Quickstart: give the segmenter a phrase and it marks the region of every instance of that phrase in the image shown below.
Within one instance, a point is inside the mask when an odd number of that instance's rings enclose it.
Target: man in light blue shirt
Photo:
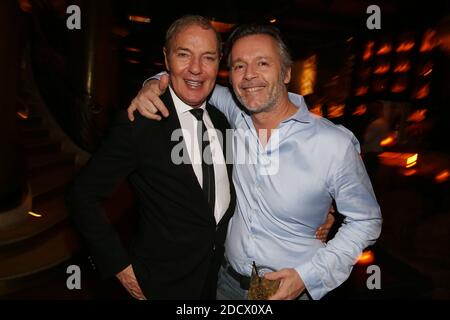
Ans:
[[[288,51],[277,30],[270,26],[245,26],[238,28],[229,38],[231,51],[228,58],[230,77],[235,94],[246,110],[242,110],[236,105],[230,92],[224,87],[217,86],[209,102],[223,112],[234,129],[233,144],[234,171],[233,178],[237,196],[237,206],[233,217],[230,222],[225,247],[226,260],[220,272],[217,295],[219,299],[245,299],[253,260],[258,264],[267,266],[279,271],[267,274],[266,278],[280,281],[280,287],[271,299],[289,299],[306,298],[306,290],[311,298],[319,299],[346,280],[363,249],[375,242],[381,231],[382,218],[371,184],[359,154],[359,144],[351,132],[309,112],[301,96],[288,94],[285,84],[290,81],[291,61]],[[334,198],[338,211],[345,216],[344,222],[333,239],[326,244],[315,238],[315,231],[324,221]],[[154,113],[157,108],[166,116],[167,112],[159,103],[146,110]]]

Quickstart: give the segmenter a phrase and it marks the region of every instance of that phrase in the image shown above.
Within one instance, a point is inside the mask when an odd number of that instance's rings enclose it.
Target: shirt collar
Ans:
[[[287,121],[293,120],[297,121],[301,123],[310,123],[311,121],[311,116],[303,97],[303,96],[291,93],[288,93],[289,97],[289,99],[297,108],[298,106],[298,110],[295,114],[288,118],[282,121],[282,123],[285,122],[289,122]]]
[[[190,111],[190,110],[194,109],[194,108],[188,105],[181,100],[170,86],[169,85],[169,89],[174,103],[176,109],[179,114],[183,114]],[[206,106],[206,101],[204,101],[200,107],[198,107],[204,110],[205,110]]]

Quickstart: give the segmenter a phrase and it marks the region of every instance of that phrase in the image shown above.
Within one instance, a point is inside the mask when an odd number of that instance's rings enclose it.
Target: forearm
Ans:
[[[318,299],[344,282],[348,277],[361,252],[368,246],[373,244],[380,235],[382,222],[381,212],[363,164],[355,146],[349,139],[347,147],[343,149],[341,155],[336,157],[333,163],[337,165],[332,168],[329,183],[333,185],[329,191],[335,199],[338,211],[345,216],[344,222],[335,237],[327,243],[326,247],[319,249],[311,260],[301,265],[296,268],[313,298]]]
[[[341,285],[349,276],[355,263],[363,250],[368,246],[373,244],[378,237],[381,227],[381,218],[375,218],[371,220],[359,221],[347,221],[339,230],[335,237],[327,243],[326,247],[319,249],[313,257],[312,260],[300,265],[295,268],[303,280],[308,291],[314,299],[319,299],[329,292]],[[366,230],[363,232],[358,230]]]
[[[70,218],[85,241],[96,264],[101,274],[105,276],[111,276],[125,268],[129,263],[128,255],[121,242],[118,235],[108,220],[102,207],[103,200],[107,199],[135,168],[135,154],[132,149],[133,144],[129,128],[132,124],[126,123],[114,124],[110,133],[88,163],[79,173],[66,192],[66,206]]]

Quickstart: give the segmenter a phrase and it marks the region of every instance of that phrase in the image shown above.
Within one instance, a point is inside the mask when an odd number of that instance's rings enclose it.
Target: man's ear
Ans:
[[[286,71],[285,76],[283,82],[284,80],[284,84],[288,84],[290,82],[291,78],[291,72],[292,68],[290,66]]]
[[[163,51],[165,62],[167,72],[168,71],[170,71],[168,60],[167,54],[168,56],[168,51],[165,46],[164,48],[163,46]]]

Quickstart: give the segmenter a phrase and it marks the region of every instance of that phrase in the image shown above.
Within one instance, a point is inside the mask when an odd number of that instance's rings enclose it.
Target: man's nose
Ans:
[[[202,69],[201,66],[201,62],[199,58],[192,58],[189,65],[189,72],[195,75],[200,74]]]
[[[256,73],[253,67],[254,66],[248,65],[246,69],[245,68],[244,78],[247,80],[251,80],[255,78],[256,77]]]

